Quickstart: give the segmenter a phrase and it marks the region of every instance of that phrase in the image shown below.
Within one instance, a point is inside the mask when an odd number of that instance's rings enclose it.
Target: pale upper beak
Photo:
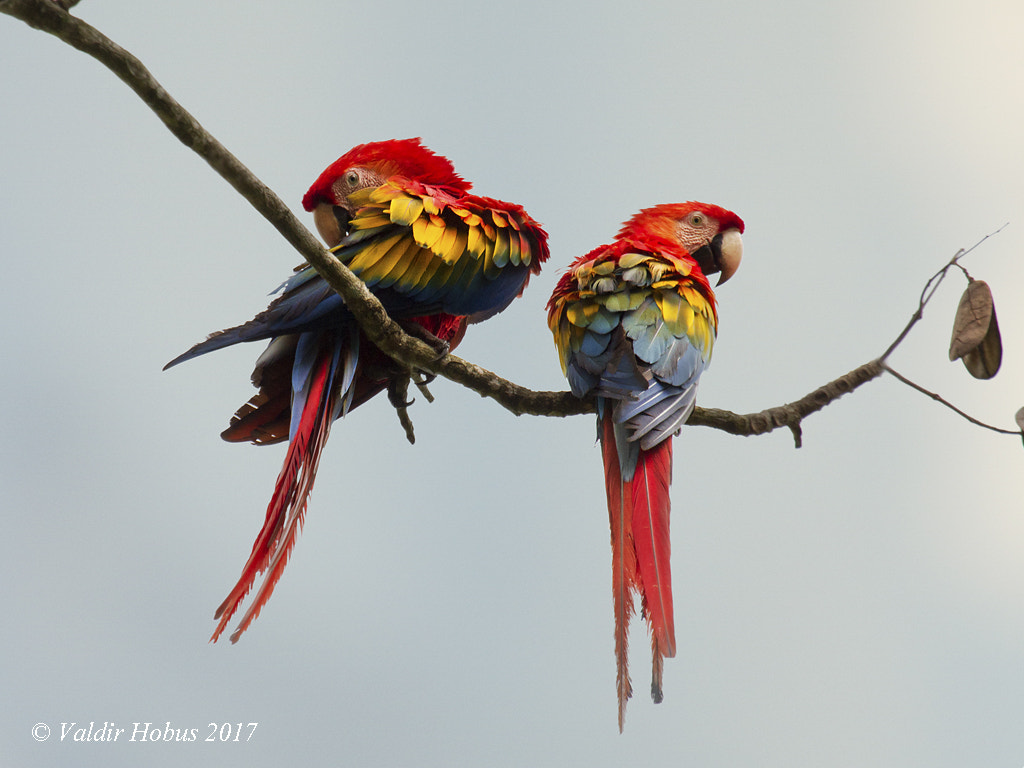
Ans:
[[[341,220],[338,215],[339,211],[345,210],[326,202],[320,202],[314,210],[314,223],[319,233],[330,249],[340,244],[346,233],[343,229]]]
[[[720,234],[721,239],[720,243],[718,264],[720,273],[720,277],[716,285],[721,285],[734,275],[739,267],[742,258],[743,248],[741,232],[735,228],[730,228]]]

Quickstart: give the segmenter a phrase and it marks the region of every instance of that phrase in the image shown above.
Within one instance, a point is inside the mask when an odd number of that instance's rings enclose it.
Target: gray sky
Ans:
[[[690,427],[677,439],[672,530],[678,655],[666,664],[664,704],[646,697],[648,643],[641,623],[631,633],[635,689],[623,736],[617,732],[607,518],[592,419],[517,418],[448,382],[434,384],[435,403],[412,408],[419,442],[410,448],[385,401],[363,407],[333,429],[298,549],[267,608],[237,646],[207,644],[213,611],[235,581],[261,523],[284,450],[222,443],[217,434],[245,398],[256,345],[226,350],[165,373],[160,366],[209,332],[250,318],[298,259],[273,229],[166,130],[122,83],[90,58],[6,16],[1,19],[0,236],[5,262],[0,481],[8,525],[0,550],[4,698],[10,706],[0,730],[0,764],[33,766],[251,765],[484,766],[644,765],[1017,766],[1024,764],[1024,457],[1019,440],[982,431],[889,378],[872,383],[805,422],[802,450],[786,432],[744,439]],[[441,3],[147,3],[84,1],[77,12],[143,60],[168,90],[299,213],[301,194],[324,167],[357,142],[415,135],[454,161],[480,194],[521,202],[550,231],[553,259],[523,299],[469,335],[459,354],[533,388],[565,388],[542,308],[560,271],[573,257],[611,238],[622,220],[647,204],[698,199],[733,209],[747,221],[744,268],[720,291],[721,335],[699,402],[743,412],[781,404],[880,354],[908,321],[924,283],[955,251],[1010,223],[964,262],[994,289],[1007,354],[997,379],[978,383],[945,357],[962,278],[948,280],[892,364],[981,419],[1009,427],[1023,401],[1024,87],[1023,9],[1018,2],[708,3]],[[60,722],[197,728],[198,744],[60,743]],[[203,743],[213,723],[260,723],[249,743]],[[31,738],[36,722],[55,731],[45,744]]]

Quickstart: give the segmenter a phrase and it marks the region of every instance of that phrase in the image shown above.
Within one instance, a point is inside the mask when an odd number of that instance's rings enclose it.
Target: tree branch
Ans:
[[[217,140],[161,86],[141,61],[90,25],[65,11],[60,5],[50,0],[0,0],[0,11],[54,36],[98,60],[129,86],[153,111],[180,141],[199,155],[281,233],[343,299],[370,340],[383,351],[404,365],[437,373],[494,399],[514,413],[532,413],[540,415],[567,415],[588,411],[588,406],[575,401],[569,393],[535,393],[498,377],[484,369],[451,356],[438,361],[434,350],[424,343],[409,336],[393,321],[367,286],[320,244],[292,213],[283,201]]]
[[[435,349],[401,331],[363,282],[358,279],[303,226],[281,199],[252,173],[162,87],[140,60],[67,10],[78,0],[0,0],[0,11],[52,35],[98,60],[129,86],[144,101],[182,143],[194,151],[251,204],[307,260],[344,301],[371,342],[410,370],[425,370],[439,375],[492,399],[516,415],[568,416],[595,412],[594,398],[578,399],[568,392],[535,392],[450,354],[437,358]],[[959,252],[948,265],[928,282],[914,317],[881,358],[862,365],[794,402],[743,416],[725,410],[696,408],[687,424],[710,427],[741,436],[761,435],[784,426],[792,431],[798,448],[801,444],[801,420],[883,373],[885,360],[921,318],[924,307],[948,269],[968,250]],[[405,427],[411,438],[411,426]]]
[[[787,427],[793,432],[796,448],[802,447],[801,423],[804,418],[822,409],[839,398],[881,375],[883,368],[882,360],[872,360],[818,388],[796,401],[755,413],[741,415],[722,410],[697,408],[688,421],[689,425],[710,427],[741,436],[749,436],[765,434],[781,427]]]

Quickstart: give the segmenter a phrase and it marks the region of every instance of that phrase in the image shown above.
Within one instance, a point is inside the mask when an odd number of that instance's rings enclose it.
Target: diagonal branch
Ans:
[[[537,392],[508,381],[476,365],[449,354],[438,359],[434,349],[403,332],[368,289],[303,226],[281,199],[252,173],[165,90],[141,61],[90,25],[67,12],[78,0],[0,0],[0,11],[52,35],[98,60],[129,86],[139,96],[181,142],[194,151],[251,204],[294,247],[341,296],[370,340],[387,354],[409,368],[433,372],[494,400],[516,415],[567,416],[595,412],[593,398],[578,399],[568,392]],[[918,311],[899,338],[879,360],[872,361],[822,386],[797,401],[751,414],[741,415],[717,409],[696,408],[688,423],[718,429],[737,435],[761,435],[783,426],[792,430],[798,448],[801,442],[801,420],[882,373],[885,359],[919,319],[927,299],[923,298]]]
[[[536,393],[507,381],[483,369],[451,356],[438,361],[434,349],[406,334],[391,319],[374,295],[301,224],[284,202],[216,139],[162,87],[140,60],[85,22],[70,14],[59,5],[48,0],[0,0],[0,10],[58,38],[98,60],[129,86],[153,111],[179,140],[201,157],[279,231],[282,235],[342,297],[371,341],[383,351],[405,365],[437,373],[494,399],[515,413],[536,413],[566,415],[593,410],[592,405],[578,402],[568,393]]]
[[[0,12],[16,17],[33,27],[49,33],[98,60],[129,86],[153,111],[179,140],[201,157],[257,210],[305,258],[344,299],[370,338],[389,354],[396,353],[403,363],[420,362],[397,342],[404,335],[369,290],[306,229],[281,199],[216,139],[162,87],[140,60],[88,24],[47,0],[0,0]],[[427,346],[421,345],[420,355],[428,355]]]

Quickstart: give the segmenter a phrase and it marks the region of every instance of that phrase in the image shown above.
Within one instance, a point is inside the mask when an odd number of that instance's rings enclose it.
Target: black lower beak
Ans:
[[[332,209],[333,214],[338,224],[342,237],[346,236],[349,232],[351,220],[351,215],[345,208],[335,205]]]
[[[713,274],[718,273],[721,269],[721,252],[723,235],[719,233],[708,243],[691,253],[691,255],[697,262],[705,276],[709,276]]]

